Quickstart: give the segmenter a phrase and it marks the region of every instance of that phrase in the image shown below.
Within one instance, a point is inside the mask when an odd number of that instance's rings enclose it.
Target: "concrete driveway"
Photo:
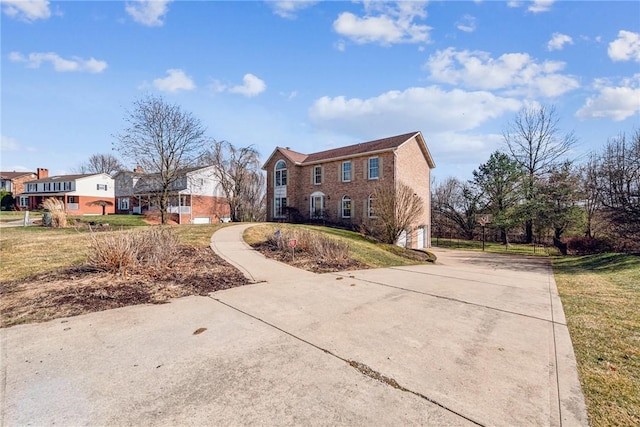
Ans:
[[[439,264],[317,275],[269,260],[249,249],[239,238],[246,225],[221,229],[212,237],[212,247],[258,283],[201,297],[191,297],[156,306],[138,306],[2,330],[2,425],[235,425],[239,424],[386,425],[588,425],[565,319],[548,264],[546,260],[438,250]]]

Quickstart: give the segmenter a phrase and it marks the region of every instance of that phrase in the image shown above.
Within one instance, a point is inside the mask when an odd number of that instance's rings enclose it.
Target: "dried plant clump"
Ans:
[[[156,269],[170,268],[176,260],[179,244],[178,237],[172,230],[161,227],[155,227],[141,232],[131,231],[122,231],[104,234],[91,233],[89,263],[94,269],[125,275],[129,272],[140,269]]]
[[[296,239],[296,244],[295,248],[296,252],[307,253],[318,261],[327,262],[342,262],[349,259],[349,248],[348,244],[309,230],[283,230],[267,236],[267,243],[273,247],[277,247],[279,251],[291,252],[290,241]]]
[[[67,225],[67,217],[64,204],[62,201],[55,198],[48,198],[43,201],[42,207],[46,210],[51,214],[51,226],[55,228],[65,228]]]

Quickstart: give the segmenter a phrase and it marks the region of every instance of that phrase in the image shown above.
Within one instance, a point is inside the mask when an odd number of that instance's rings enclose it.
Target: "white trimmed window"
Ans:
[[[350,197],[346,195],[342,197],[341,208],[341,214],[342,218],[351,218],[352,214],[352,201]]]
[[[276,163],[274,171],[275,171],[274,176],[274,186],[287,186],[287,170],[286,163],[282,160],[280,160]]]
[[[287,201],[286,197],[276,197],[274,200],[274,218],[281,218],[285,216],[285,209],[287,205]]]
[[[342,163],[342,182],[350,182],[352,178],[352,165],[351,161],[346,161]]]
[[[380,178],[379,177],[379,158],[377,157],[373,157],[368,159],[368,178],[371,180]]]
[[[19,206],[22,207],[28,207],[29,205],[29,197],[27,196],[20,196],[19,201]]]
[[[118,208],[119,210],[128,211],[129,209],[129,199],[128,197],[126,198],[119,198],[118,201]]]
[[[313,170],[313,179],[314,185],[320,185],[322,182],[322,166],[315,166]]]

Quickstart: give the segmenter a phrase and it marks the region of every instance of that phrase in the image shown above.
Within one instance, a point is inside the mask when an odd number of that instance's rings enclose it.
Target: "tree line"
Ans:
[[[466,182],[452,177],[432,187],[433,217],[433,230],[436,235],[451,236],[467,239],[477,238],[481,229],[478,221],[479,217],[489,217],[492,221],[487,226],[492,238],[506,245],[514,237],[523,242],[553,242],[563,250],[567,241],[576,241],[582,245],[624,251],[636,251],[640,249],[640,129],[629,135],[623,133],[608,140],[601,150],[593,153],[583,162],[568,158],[577,141],[573,133],[562,134],[559,129],[559,118],[553,105],[521,109],[503,133],[504,150],[492,153],[487,161],[473,171],[473,178]]]

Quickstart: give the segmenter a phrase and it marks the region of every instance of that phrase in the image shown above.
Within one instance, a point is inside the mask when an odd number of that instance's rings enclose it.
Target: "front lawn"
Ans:
[[[552,263],[557,285],[562,301],[577,360],[579,374],[587,404],[589,418],[592,426],[625,426],[640,425],[640,256],[621,254],[603,254],[586,256],[555,258]]]

